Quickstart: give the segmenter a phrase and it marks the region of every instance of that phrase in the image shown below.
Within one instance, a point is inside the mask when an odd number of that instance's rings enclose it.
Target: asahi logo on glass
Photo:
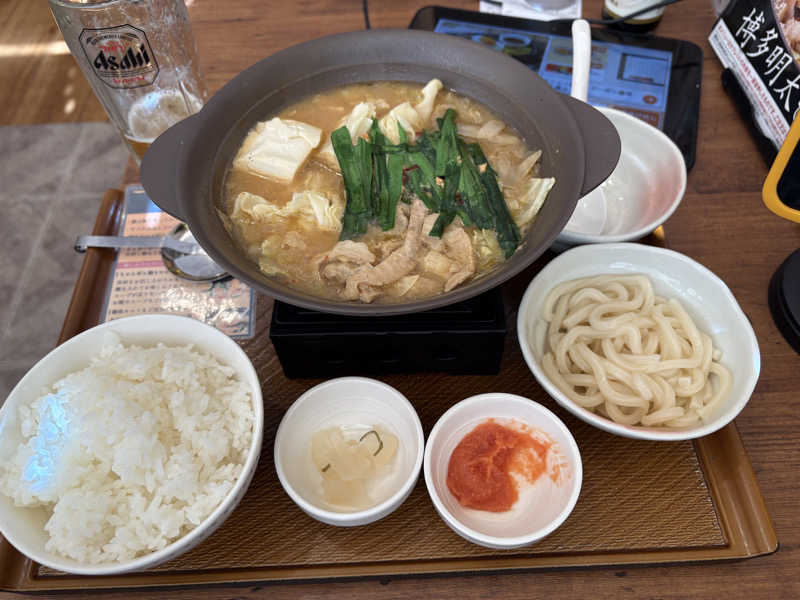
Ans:
[[[134,88],[153,84],[160,70],[144,31],[125,23],[121,26],[99,29],[83,29],[79,37],[80,43],[93,70],[104,83],[115,88]]]

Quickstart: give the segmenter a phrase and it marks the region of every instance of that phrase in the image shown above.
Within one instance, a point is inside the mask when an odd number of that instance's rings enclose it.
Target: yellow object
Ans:
[[[769,172],[762,189],[762,198],[767,207],[776,214],[786,219],[800,223],[800,210],[792,208],[783,202],[778,194],[777,187],[786,169],[792,155],[796,152],[800,153],[800,117],[795,119]]]

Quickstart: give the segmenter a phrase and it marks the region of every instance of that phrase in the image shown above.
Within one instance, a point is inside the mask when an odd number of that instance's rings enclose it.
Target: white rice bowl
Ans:
[[[7,495],[0,504],[0,526],[8,540],[35,560],[65,571],[87,573],[107,565],[143,568],[175,556],[203,539],[224,520],[246,490],[258,459],[263,423],[260,389],[253,367],[236,343],[211,327],[185,318],[153,315],[110,322],[77,336],[48,355],[16,386],[0,414],[0,493]],[[30,524],[42,523],[44,531],[29,537],[14,520],[13,511],[40,515],[28,519]],[[30,377],[45,369],[60,350],[62,367],[48,370],[56,377]],[[75,342],[81,363],[65,347]],[[242,355],[226,360],[232,348]],[[181,328],[195,330],[192,335],[181,335]],[[219,336],[232,347],[221,348]],[[91,340],[79,340],[101,329]],[[45,547],[29,547],[34,540]]]

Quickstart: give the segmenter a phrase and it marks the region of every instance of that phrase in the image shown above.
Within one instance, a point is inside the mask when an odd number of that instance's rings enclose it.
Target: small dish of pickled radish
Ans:
[[[308,390],[297,399],[287,411],[278,428],[274,449],[274,459],[279,480],[285,491],[301,510],[319,521],[338,526],[354,526],[367,524],[387,516],[403,503],[415,485],[421,470],[424,450],[424,438],[421,423],[412,405],[399,391],[377,380],[360,377],[345,377],[327,381]]]

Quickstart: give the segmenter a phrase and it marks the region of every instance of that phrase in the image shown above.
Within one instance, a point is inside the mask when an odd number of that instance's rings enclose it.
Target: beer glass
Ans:
[[[49,0],[51,11],[70,50],[112,122],[117,126],[125,142],[139,162],[152,141],[167,128],[199,110],[207,98],[198,63],[196,48],[184,0]]]

